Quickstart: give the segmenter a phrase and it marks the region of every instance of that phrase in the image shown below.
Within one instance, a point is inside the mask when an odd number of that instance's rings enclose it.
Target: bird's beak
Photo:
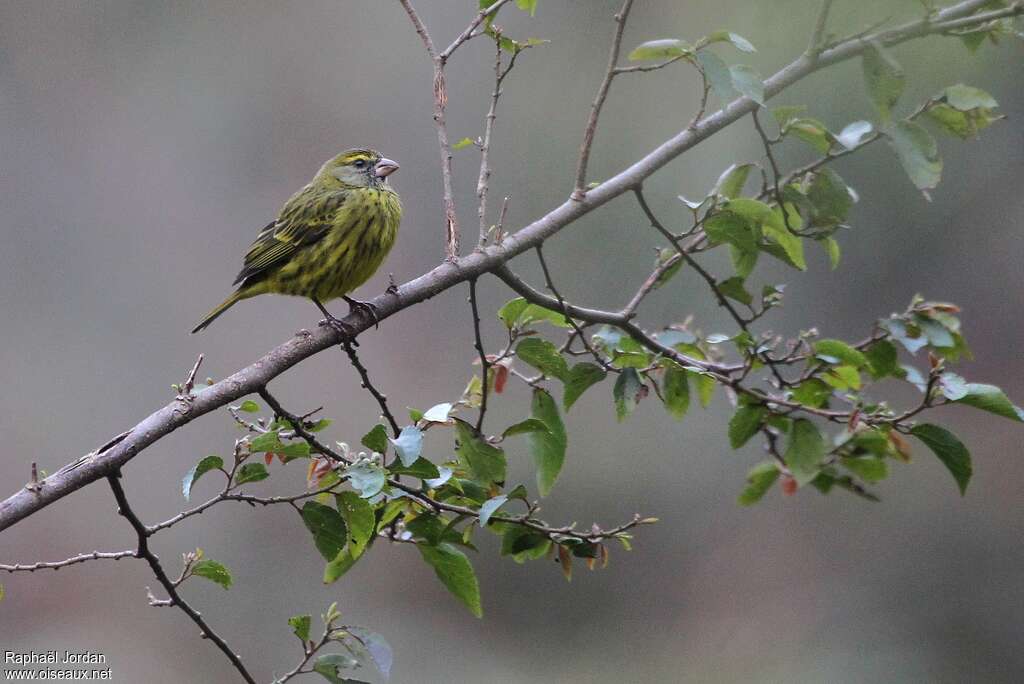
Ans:
[[[400,168],[398,163],[392,160],[385,158],[381,158],[376,164],[374,170],[375,176],[379,178],[385,178]]]

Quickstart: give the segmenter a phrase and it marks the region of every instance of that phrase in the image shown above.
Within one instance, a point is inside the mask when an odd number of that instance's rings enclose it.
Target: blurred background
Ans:
[[[171,573],[180,553],[199,547],[234,571],[231,591],[194,579],[182,590],[264,682],[293,667],[299,654],[286,620],[338,601],[345,621],[380,631],[396,649],[393,682],[963,682],[1018,682],[1024,674],[1021,426],[969,409],[945,409],[936,418],[956,431],[975,455],[975,476],[964,499],[943,467],[919,444],[911,466],[894,465],[879,504],[807,490],[785,498],[775,489],[754,509],[734,503],[748,468],[762,457],[757,444],[733,453],[724,435],[730,409],[725,397],[675,423],[652,398],[618,426],[607,383],[588,392],[568,417],[568,460],[543,515],[555,522],[616,524],[638,511],[662,522],[639,531],[632,554],[613,547],[610,567],[565,582],[553,561],[519,566],[497,556],[496,537],[477,534],[485,617],[479,622],[449,595],[411,547],[380,544],[337,585],[321,585],[322,563],[298,517],[287,506],[256,510],[227,503],[153,538]],[[403,165],[393,179],[406,207],[401,237],[385,268],[357,294],[365,298],[432,268],[443,255],[443,229],[429,62],[398,2],[11,0],[0,4],[0,256],[2,497],[26,483],[32,460],[51,472],[166,404],[200,351],[207,356],[200,376],[224,377],[321,317],[311,304],[267,296],[241,303],[200,336],[187,334],[202,314],[226,295],[248,242],[326,159],[349,146],[373,146]],[[946,85],[963,82],[991,91],[1010,118],[970,142],[940,138],[946,168],[930,204],[915,191],[888,148],[880,144],[835,166],[860,195],[835,273],[815,249],[805,275],[763,258],[753,283],[789,282],[785,303],[764,325],[787,335],[817,325],[827,337],[861,338],[875,318],[903,308],[914,294],[962,303],[966,335],[977,357],[957,371],[972,380],[997,383],[1024,402],[1021,311],[1024,144],[1021,44],[986,46],[972,58],[957,39],[930,38],[895,50],[909,77],[903,112]],[[542,0],[536,18],[506,8],[499,22],[511,35],[552,41],[523,55],[504,90],[493,149],[492,208],[510,194],[509,225],[519,228],[568,196],[587,109],[602,74],[617,0]],[[0,607],[0,650],[99,650],[120,682],[230,682],[237,675],[181,612],[148,607],[145,588],[156,584],[143,561],[125,560],[1,578],[8,595]],[[396,316],[362,337],[362,359],[398,411],[453,399],[463,390],[475,358],[464,286]],[[745,56],[724,45],[718,53],[771,74],[805,47],[818,1],[645,0],[634,8],[624,47],[657,37],[690,39],[724,27],[748,37],[760,50]],[[562,232],[545,250],[567,298],[584,304],[620,306],[648,272],[658,239],[626,196]],[[697,104],[695,75],[681,67],[615,81],[597,137],[589,176],[599,180],[623,168],[685,125]],[[0,534],[0,562],[58,561],[81,551],[130,549],[134,536],[99,482]],[[148,523],[181,511],[180,477],[203,454],[229,454],[237,428],[219,411],[157,443],[124,468],[127,495]],[[326,351],[271,384],[278,397],[298,413],[324,405],[332,439],[355,443],[378,416],[341,351]],[[760,160],[757,137],[746,118],[670,165],[647,183],[648,197],[666,222],[686,220],[676,196],[702,197],[729,162]],[[493,44],[481,38],[460,49],[448,70],[452,140],[480,135],[491,87]],[[856,61],[815,75],[771,102],[805,105],[834,130],[871,113]],[[689,316],[705,331],[731,331],[698,282],[684,273],[644,305],[640,322],[656,326]],[[857,31],[883,16],[912,17],[920,2],[838,2],[829,25],[838,33]],[[420,0],[418,8],[438,43],[447,45],[477,7],[471,0]],[[466,245],[475,241],[476,151],[456,152],[456,180]],[[496,350],[503,336],[492,313],[512,295],[493,277],[481,282],[487,343]],[[528,393],[513,386],[495,402],[489,425],[502,426],[527,415]],[[299,492],[305,469],[297,463],[249,489],[262,494]],[[528,456],[521,444],[508,447],[513,477],[534,486]],[[446,436],[430,434],[426,454],[439,462],[449,453]],[[525,255],[512,268],[539,284],[534,258]],[[810,160],[807,148],[784,145],[787,166]],[[212,478],[197,485],[194,502],[217,491]],[[721,274],[728,266],[716,254],[708,265]]]

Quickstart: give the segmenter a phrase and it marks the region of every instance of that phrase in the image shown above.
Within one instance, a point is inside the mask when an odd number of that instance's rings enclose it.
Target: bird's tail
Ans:
[[[198,325],[192,330],[192,334],[196,333],[204,329],[208,326],[218,317],[237,302],[243,298],[240,292],[236,291],[223,302],[208,313]]]

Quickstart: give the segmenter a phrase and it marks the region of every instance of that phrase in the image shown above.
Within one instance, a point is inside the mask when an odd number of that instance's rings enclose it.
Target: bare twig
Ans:
[[[478,415],[477,421],[475,425],[477,432],[481,431],[487,409],[489,388],[488,383],[488,376],[491,365],[487,358],[482,340],[481,329],[481,323],[479,315],[476,291],[477,280],[472,278],[469,282],[469,299],[473,320],[474,344],[479,356],[481,366],[482,390],[481,404]]]
[[[826,45],[825,34],[827,23],[833,0],[822,0],[822,5],[819,11],[806,53],[813,58],[817,57]]]
[[[397,437],[401,429],[397,421],[387,405],[387,397],[376,388],[372,383],[369,377],[367,369],[361,362],[353,346],[350,341],[343,341],[342,345],[352,364],[358,373],[361,379],[361,386],[369,391],[377,402],[380,408],[382,416],[386,419],[392,430],[395,437]],[[260,394],[266,399],[267,395],[265,389]]]
[[[614,17],[616,25],[612,40],[607,67],[603,78],[591,107],[591,111],[585,129],[577,166],[571,198],[577,201],[582,200],[586,194],[585,184],[587,168],[600,113],[608,93],[611,83],[615,76],[624,30],[634,0],[625,0],[621,10]]]
[[[115,552],[100,552],[96,551],[80,554],[64,560],[55,562],[39,562],[31,564],[0,564],[0,570],[10,572],[32,572],[45,569],[59,570],[64,567],[93,560],[107,559],[116,560],[127,557],[136,557],[136,550],[127,550]]]
[[[501,7],[511,0],[498,0],[491,5],[480,10],[474,19],[444,51],[438,55],[441,60],[445,61],[465,42],[479,34],[474,32],[487,17],[493,18]]]
[[[117,503],[119,514],[125,518],[135,531],[138,539],[138,547],[135,556],[146,560],[155,576],[169,596],[170,605],[177,606],[199,627],[203,635],[214,643],[230,661],[243,679],[250,684],[256,683],[239,658],[219,635],[211,629],[199,613],[194,609],[180,596],[174,583],[166,574],[157,556],[149,549],[148,540],[149,533],[145,526],[129,506],[124,490],[120,482],[120,473],[116,472],[106,477]]]

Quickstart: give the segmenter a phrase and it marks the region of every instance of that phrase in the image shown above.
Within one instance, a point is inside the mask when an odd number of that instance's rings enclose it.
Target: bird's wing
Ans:
[[[286,208],[281,217],[267,225],[259,234],[244,257],[243,267],[236,278],[234,285],[264,274],[285,263],[299,250],[320,241],[332,227],[331,218],[340,206],[341,202],[337,201],[328,203],[318,202],[304,211],[289,212]]]

